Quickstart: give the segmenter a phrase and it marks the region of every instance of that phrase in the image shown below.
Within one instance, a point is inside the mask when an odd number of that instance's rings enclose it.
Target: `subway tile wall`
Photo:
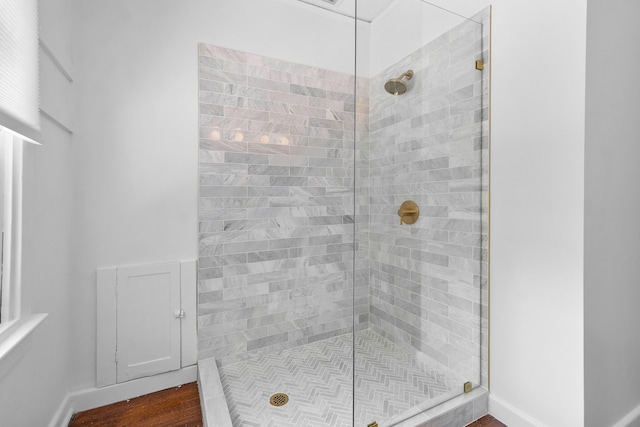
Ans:
[[[369,296],[368,288],[369,264],[366,241],[358,250],[355,276],[353,272],[354,215],[366,216],[366,207],[354,208],[354,162],[366,163],[366,150],[353,150],[354,135],[360,141],[366,140],[368,121],[368,97],[355,95],[354,76],[201,43],[199,50],[200,188],[199,195],[199,288],[198,315],[199,359],[214,357],[223,365],[269,352],[351,332],[354,296],[353,281],[357,278],[355,307],[357,328],[366,328]],[[368,81],[359,81],[357,94],[366,93]],[[366,229],[363,225],[357,232],[365,242]],[[358,192],[359,204],[366,196],[366,188]],[[358,128],[354,133],[354,114],[358,110]]]
[[[371,79],[370,100],[370,254],[371,258],[370,303],[370,327],[392,341],[429,357],[475,383],[486,384],[487,362],[487,296],[488,116],[488,62],[487,51],[488,26],[467,20]],[[382,89],[386,80],[400,75],[409,69],[414,71],[407,94],[393,97]],[[420,207],[420,217],[414,225],[401,225],[396,211],[404,200],[414,200]],[[475,70],[475,61],[484,57],[487,67],[484,71]],[[488,22],[488,10],[473,18],[479,22]],[[482,358],[478,351],[482,332]]]

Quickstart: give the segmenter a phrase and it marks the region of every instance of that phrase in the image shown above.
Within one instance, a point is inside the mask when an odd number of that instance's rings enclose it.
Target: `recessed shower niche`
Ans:
[[[211,412],[226,408],[229,425],[301,426],[305,425],[364,426],[369,424],[415,426],[442,415],[470,385],[478,395],[487,381],[488,149],[489,9],[467,18],[419,0],[394,2],[366,19],[341,3],[339,10],[291,1],[291,14],[305,17],[299,33],[277,45],[212,45],[203,40],[199,47],[199,258],[198,331],[201,386],[206,417],[213,420]],[[401,204],[411,199],[420,210],[413,223],[399,220]],[[469,400],[470,410],[456,412],[470,421],[486,413],[486,406]],[[268,400],[278,392],[290,397],[286,405],[274,406]],[[206,391],[210,381],[219,381],[218,392]],[[483,71],[475,68],[478,59],[485,64]],[[403,215],[414,216],[409,207]]]

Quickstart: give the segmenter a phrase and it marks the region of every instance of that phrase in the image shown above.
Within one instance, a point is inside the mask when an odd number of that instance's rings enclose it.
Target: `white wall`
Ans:
[[[78,13],[77,50],[78,95],[78,128],[74,140],[74,153],[79,220],[74,238],[76,282],[73,298],[74,314],[74,364],[76,368],[72,383],[75,389],[95,387],[95,268],[124,264],[197,258],[198,118],[197,43],[202,42],[345,72],[353,72],[353,21],[319,11],[313,7],[282,0],[237,0],[225,2],[194,0],[178,2],[170,0],[107,1],[78,0],[74,3]]]
[[[453,13],[426,3],[421,0],[400,0],[371,23],[370,65],[371,76],[376,75],[441,35],[463,22],[465,19]],[[484,6],[478,5],[476,10],[465,16],[470,16],[480,11]],[[443,4],[444,7],[449,8],[449,4]]]
[[[640,323],[640,285],[640,224],[637,219],[640,208],[640,169],[638,163],[640,152],[637,121],[640,116],[640,85],[637,80],[640,66],[640,29],[637,22],[640,15],[640,3],[622,0],[589,0],[587,34],[588,47],[587,64],[585,215],[585,392],[586,427],[611,426],[635,408],[635,416],[640,419],[640,338],[638,330]]]
[[[583,217],[585,59],[586,41],[586,0],[551,1],[494,0],[493,5],[491,188],[491,281],[490,384],[492,397],[490,410],[510,427],[531,425],[567,427],[583,425]],[[526,416],[534,420],[530,425],[525,420]]]
[[[22,315],[27,316],[31,313],[49,313],[48,317],[33,334],[29,351],[0,382],[0,424],[15,427],[46,426],[65,397],[68,388],[71,368],[70,311],[70,241],[72,217],[72,171],[70,149],[70,135],[48,119],[42,118],[42,146],[24,144],[23,206],[22,301]],[[42,0],[40,4],[41,38],[67,59],[71,51],[68,31],[71,26],[69,0]],[[58,71],[45,64],[41,73],[42,104],[51,107],[66,117],[70,117],[68,100],[70,85]],[[61,96],[53,98],[52,86],[56,86],[56,92]],[[41,62],[50,60],[41,56]]]

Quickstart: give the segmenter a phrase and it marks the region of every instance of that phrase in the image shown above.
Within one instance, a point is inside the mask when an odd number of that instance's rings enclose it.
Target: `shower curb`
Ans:
[[[457,396],[428,410],[397,424],[393,424],[392,427],[420,427],[465,426],[487,414],[488,414],[488,400],[489,394],[488,390],[482,387],[477,387],[470,392]]]
[[[233,427],[218,370],[215,358],[209,358],[198,361],[198,382],[203,420],[203,427],[214,427],[213,423],[215,420],[215,427]]]

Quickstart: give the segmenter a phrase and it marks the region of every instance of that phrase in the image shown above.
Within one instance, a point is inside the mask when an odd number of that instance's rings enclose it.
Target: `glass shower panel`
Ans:
[[[424,417],[423,412],[464,392],[465,388],[486,385],[487,366],[486,331],[488,157],[488,9],[468,18],[419,0],[408,0],[394,3],[368,25],[358,21],[356,25],[369,28],[368,38],[358,38],[356,72],[356,239],[356,301],[364,302],[355,311],[354,426],[365,426],[374,421],[381,426],[392,426],[414,417]]]
[[[354,23],[344,8],[335,13],[297,0],[254,2],[279,20],[248,20],[260,28],[239,28],[237,33],[254,31],[252,37],[229,35],[224,46],[203,40],[199,47],[199,185],[198,353],[201,378],[219,377],[233,425],[296,426],[314,424],[352,426],[352,341],[354,299],[354,130],[356,102],[354,92]],[[216,413],[207,418],[218,420]]]

